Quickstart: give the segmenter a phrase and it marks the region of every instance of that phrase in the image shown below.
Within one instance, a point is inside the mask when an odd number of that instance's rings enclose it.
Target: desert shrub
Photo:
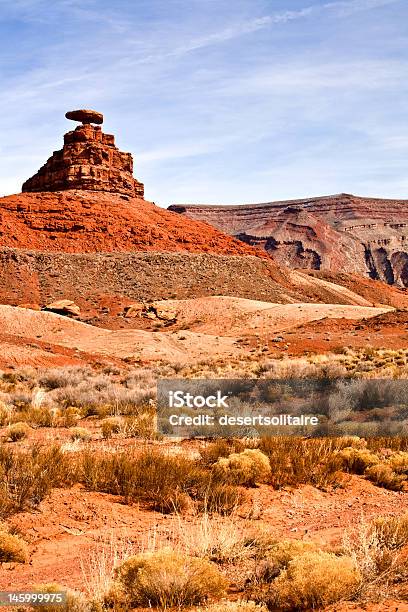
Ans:
[[[74,366],[69,366],[67,367],[51,368],[40,371],[38,377],[38,384],[46,389],[51,390],[68,387],[69,386],[77,386],[92,377],[92,370],[90,367]]]
[[[368,479],[376,485],[390,490],[399,491],[403,489],[406,481],[406,477],[395,473],[387,463],[379,463],[372,466],[366,470],[365,474]]]
[[[125,418],[124,426],[123,429],[126,436],[133,437],[140,437],[146,439],[151,439],[156,437],[156,420],[155,415],[152,410],[151,412],[145,411],[136,416],[129,416]]]
[[[120,495],[128,502],[139,501],[148,503],[151,508],[163,512],[183,511],[195,505],[202,510],[227,514],[235,510],[245,497],[245,493],[236,486],[223,483],[213,479],[212,472],[185,455],[170,455],[160,450],[147,448],[141,451],[121,451],[110,453],[84,451],[76,454],[74,459],[76,478],[89,489]]]
[[[376,455],[365,449],[360,449],[352,447],[348,447],[336,452],[335,459],[338,463],[340,468],[350,473],[362,475],[366,469],[379,463],[379,459]]]
[[[217,462],[220,457],[228,457],[232,453],[239,453],[246,449],[242,441],[234,439],[227,439],[221,438],[211,443],[200,451],[202,462],[205,466],[210,466]]]
[[[318,548],[316,544],[299,540],[284,540],[280,542],[271,543],[264,555],[264,557],[257,570],[255,577],[255,581],[266,582],[270,582],[279,575],[282,570],[287,568],[289,563],[296,557],[309,552],[316,552]]]
[[[210,481],[209,485],[202,491],[200,507],[209,513],[217,513],[225,515],[232,514],[246,499],[245,492],[236,486],[220,483],[214,483]]]
[[[213,472],[216,479],[223,480],[231,483],[252,486],[269,478],[271,473],[270,463],[268,457],[258,449],[247,449],[240,453],[233,453],[226,458],[221,456],[213,466]]]
[[[92,453],[84,453],[81,458],[81,480],[90,489],[121,495],[128,501],[140,500],[148,502],[154,509],[165,512],[183,510],[188,502],[187,495],[197,499],[204,496],[209,484],[209,475],[192,460],[184,456],[170,456],[158,451],[145,450],[139,453],[120,452],[107,455]]]
[[[60,412],[60,416],[58,420],[58,425],[63,427],[72,428],[83,415],[82,410],[77,407],[72,406],[68,406]]]
[[[408,475],[408,452],[404,452],[400,451],[389,458],[388,462],[391,468],[395,473],[400,474]]]
[[[379,437],[369,438],[366,440],[368,449],[374,452],[378,452],[385,448],[389,449],[396,452],[404,451],[402,452],[408,451],[408,437],[402,437],[395,436],[391,437]]]
[[[154,398],[154,388],[149,386],[149,389],[137,388],[128,388],[111,380],[107,375],[98,375],[82,381],[78,384],[70,384],[62,388],[55,389],[52,393],[52,397],[54,401],[63,406],[71,406],[80,408],[85,416],[97,415],[104,418],[104,417],[122,414],[138,414],[144,411],[148,405],[150,400]]]
[[[0,515],[5,516],[19,510],[37,506],[51,491],[53,487],[58,486],[69,480],[69,472],[66,459],[58,446],[53,446],[42,448],[36,445],[27,452],[18,452],[0,445],[0,469],[2,482],[0,492]]]
[[[88,429],[81,427],[74,427],[70,429],[70,436],[72,440],[88,441],[91,437],[91,433]]]
[[[22,539],[15,535],[13,535],[0,528],[0,564],[5,562],[26,563],[28,559],[28,551],[26,543]]]
[[[378,592],[378,585],[382,583],[388,586],[394,583],[406,580],[408,570],[405,546],[408,542],[408,512],[400,517],[379,517],[368,523],[363,520],[344,535],[343,546],[343,552],[354,559],[363,578],[364,584],[361,589],[361,595],[365,592]]]
[[[0,399],[0,427],[6,425],[8,421],[9,422],[11,412],[7,405],[2,401]]]
[[[116,434],[120,432],[122,421],[119,417],[111,417],[110,418],[104,419],[101,424],[102,434],[105,439],[111,438],[113,434]]]
[[[361,576],[352,558],[347,556],[337,556],[333,554],[319,551],[320,552],[309,552],[293,558],[288,565],[272,583],[267,597],[269,606],[274,605],[280,610],[308,610],[329,605],[338,601],[351,598],[359,587]]]
[[[221,597],[226,589],[226,581],[219,571],[216,565],[206,560],[193,557],[167,549],[163,549],[155,552],[143,553],[130,558],[121,565],[116,571],[116,578],[123,590],[126,597],[131,605],[136,606],[182,607],[201,603],[209,597]]]
[[[372,529],[380,545],[381,546],[390,550],[397,550],[407,545],[408,545],[408,512],[407,512],[400,516],[378,517],[372,522]]]
[[[40,427],[53,427],[55,424],[55,411],[48,407],[44,406],[42,407],[31,407],[26,416],[27,422]]]
[[[198,608],[196,612],[268,612],[268,609],[262,604],[258,604],[252,601],[246,601],[240,600],[238,601],[224,601],[217,603],[212,604],[203,608]]]
[[[34,588],[33,591],[40,594],[46,594],[65,593],[65,604],[57,603],[53,604],[51,603],[37,604],[29,609],[38,612],[102,612],[102,607],[95,604],[94,606],[86,601],[83,595],[68,589],[56,583],[47,583],[49,584],[40,585]]]
[[[317,487],[324,488],[330,485],[339,483],[338,473],[339,467],[333,459],[334,453],[348,445],[340,438],[304,439],[297,437],[262,437],[259,442],[259,449],[269,457],[271,468],[270,484],[278,489],[284,486],[296,486],[300,484],[310,484]]]
[[[19,411],[28,411],[32,404],[32,395],[31,393],[19,391],[14,393],[11,398],[13,406]]]
[[[9,426],[7,430],[8,437],[14,442],[18,441],[24,438],[29,434],[30,428],[26,423],[22,422],[18,422]]]

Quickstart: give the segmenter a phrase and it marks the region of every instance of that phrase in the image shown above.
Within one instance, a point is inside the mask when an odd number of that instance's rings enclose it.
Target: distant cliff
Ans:
[[[261,246],[278,261],[293,268],[304,268],[337,272],[355,272],[402,287],[408,287],[408,200],[391,200],[360,197],[347,194],[247,205],[224,206],[220,205],[173,205],[168,208],[195,220],[205,221],[217,228],[238,238],[247,244]]]

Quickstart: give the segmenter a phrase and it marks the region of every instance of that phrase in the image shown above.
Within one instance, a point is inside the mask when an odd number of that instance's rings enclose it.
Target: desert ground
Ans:
[[[160,300],[126,306],[125,329],[101,314],[97,326],[51,312],[5,305],[0,306],[1,335],[0,422],[0,464],[3,473],[0,588],[6,590],[68,591],[67,610],[122,610],[175,609],[224,611],[247,610],[367,610],[374,612],[408,609],[408,495],[408,438],[277,438],[212,440],[169,440],[157,434],[153,421],[157,378],[305,377],[406,378],[408,373],[407,312],[389,305],[294,303],[283,304],[225,296]],[[129,577],[132,563],[139,563],[148,578],[137,586]],[[223,465],[236,456],[239,463]]]

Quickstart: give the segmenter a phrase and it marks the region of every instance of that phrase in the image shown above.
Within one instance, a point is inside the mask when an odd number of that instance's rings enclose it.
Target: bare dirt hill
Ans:
[[[113,331],[99,328],[52,313],[0,305],[0,365],[26,363],[28,348],[31,353],[30,364],[43,364],[45,360],[44,352],[58,354],[58,361],[62,360],[64,353],[61,349],[66,349],[71,352],[66,353],[68,364],[74,359],[86,361],[87,357],[140,362],[195,363],[204,359],[215,359],[230,356],[245,356],[249,349],[236,342],[238,338],[251,334],[263,337],[296,327],[300,323],[305,323],[325,318],[342,317],[357,320],[387,312],[387,308],[382,309],[357,306],[302,304],[282,305],[221,296],[191,300],[169,300],[157,304],[163,312],[167,309],[175,316],[177,328],[158,332],[135,329]]]
[[[273,304],[266,302],[220,296],[189,300],[169,300],[155,303],[156,307],[165,315],[166,310],[174,316],[182,327],[197,332],[227,336],[240,336],[246,333],[255,333],[262,336],[287,330],[307,322],[317,321],[321,319],[342,318],[353,320],[372,317],[389,311],[389,307],[381,308],[375,308],[364,306],[358,306],[302,303],[288,304]]]
[[[118,194],[80,190],[67,190],[52,192],[23,193],[0,198],[0,246],[54,252],[58,251],[83,253],[121,251],[153,251],[210,252],[222,254],[255,254],[254,249],[233,238],[205,224],[181,217],[142,199]]]

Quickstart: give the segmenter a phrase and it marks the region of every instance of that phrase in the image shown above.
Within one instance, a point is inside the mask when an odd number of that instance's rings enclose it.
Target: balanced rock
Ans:
[[[115,140],[113,135],[103,133],[100,125],[92,125],[92,123],[103,123],[103,115],[94,110],[79,110],[66,113],[68,118],[83,122],[76,129],[65,134],[63,148],[53,153],[44,166],[33,176],[22,185],[22,192],[40,192],[70,190],[89,190],[110,192],[140,198],[144,198],[144,185],[133,177],[133,159],[130,153],[121,152],[115,145]]]
[[[94,124],[101,125],[103,122],[103,114],[99,112],[93,110],[87,109],[82,109],[78,110],[70,111],[65,114],[66,118],[71,120],[80,122],[83,124]]]

